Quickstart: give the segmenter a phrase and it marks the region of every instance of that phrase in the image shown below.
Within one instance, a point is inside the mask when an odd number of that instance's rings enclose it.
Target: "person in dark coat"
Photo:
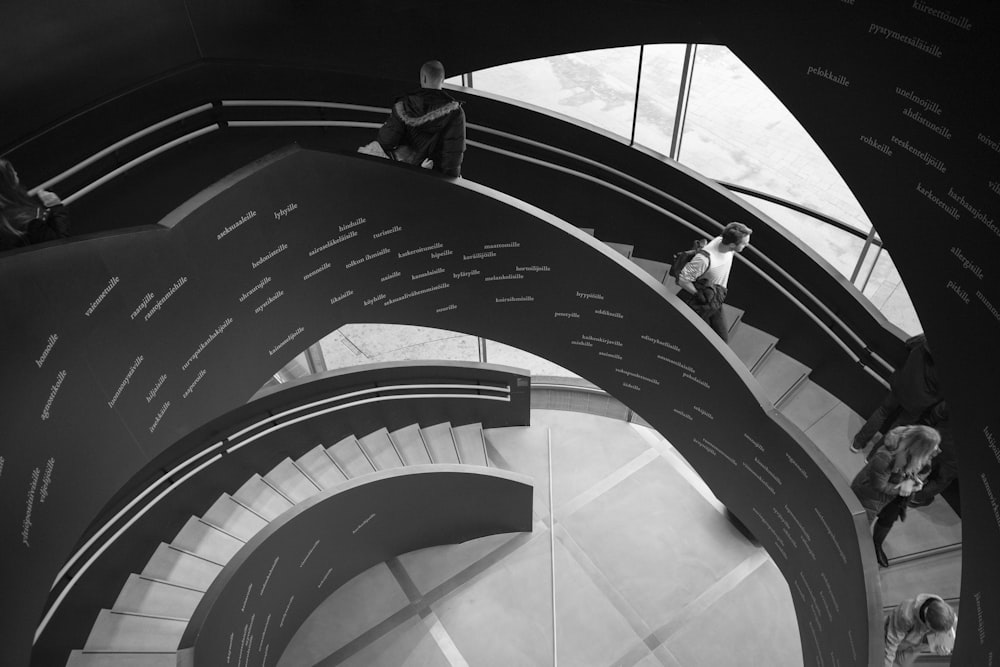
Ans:
[[[20,182],[16,169],[8,160],[0,159],[0,251],[13,249],[69,236],[69,220],[61,201],[57,195],[45,190],[40,190],[33,196],[28,193]]]
[[[465,115],[460,103],[441,89],[445,76],[444,66],[437,60],[425,62],[420,71],[421,88],[397,99],[394,104],[390,116],[378,131],[378,143],[389,157],[412,164],[427,166],[448,176],[457,178],[461,176],[461,167],[466,146],[465,125]]]
[[[890,380],[890,391],[854,437],[850,445],[851,452],[858,453],[866,449],[870,443],[877,443],[880,437],[893,427],[919,423],[932,424],[930,416],[935,406],[943,400],[933,357],[924,335],[920,334],[907,340],[906,345],[909,350],[907,359]]]

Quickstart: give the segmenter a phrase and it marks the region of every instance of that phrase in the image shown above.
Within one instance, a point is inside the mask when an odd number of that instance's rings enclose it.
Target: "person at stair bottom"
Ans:
[[[19,181],[18,173],[8,160],[0,159],[0,251],[21,247],[65,237],[69,235],[69,220],[61,201],[57,195],[42,189],[34,196],[30,195]]]
[[[953,609],[940,597],[930,594],[922,594],[902,602],[890,612],[885,621],[885,656],[884,667],[908,667],[913,664],[920,653],[925,650],[941,655],[950,654],[953,647],[958,618]]]
[[[429,166],[447,176],[456,178],[461,176],[461,167],[466,146],[465,115],[460,103],[441,89],[445,76],[444,66],[438,61],[432,60],[423,64],[420,71],[421,88],[397,99],[388,118],[378,132],[378,142],[385,153],[394,159],[412,164]]]
[[[905,341],[910,353],[905,362],[893,375],[890,381],[890,391],[854,437],[850,447],[851,451],[857,453],[863,451],[870,443],[875,442],[892,427],[920,423],[933,425],[934,421],[930,417],[934,408],[942,399],[939,382],[930,348],[924,335],[920,334]]]
[[[865,508],[869,522],[874,521],[873,538],[876,556],[881,567],[888,567],[888,561],[882,546],[896,518],[897,513],[888,513],[880,520],[876,520],[883,509],[898,498],[908,498],[922,488],[931,470],[931,460],[939,452],[940,436],[935,429],[921,424],[894,428],[885,436],[883,444],[854,478],[851,484],[852,490]]]
[[[700,252],[692,257],[681,271],[677,281],[683,290],[677,296],[686,303],[713,328],[724,341],[728,343],[728,324],[722,307],[728,291],[728,283],[734,255],[743,251],[749,243],[752,230],[744,224],[737,222],[728,223],[720,236],[714,238],[703,247],[704,254]]]

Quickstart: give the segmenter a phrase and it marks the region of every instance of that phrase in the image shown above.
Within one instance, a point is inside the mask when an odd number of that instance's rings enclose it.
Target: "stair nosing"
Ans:
[[[216,525],[212,523],[203,517],[196,517],[198,521],[207,526],[242,543],[242,544],[246,544],[248,540],[243,540],[243,539],[233,534],[227,530]]]
[[[170,581],[147,575],[136,573],[132,573],[136,576],[147,581],[158,583],[196,592],[204,594],[207,590],[198,589],[188,585]]]
[[[167,547],[176,551],[199,559],[204,561],[221,567],[225,567],[226,563],[220,563],[204,556],[176,546],[172,544],[167,544]]]
[[[324,490],[305,470],[300,467],[295,459],[289,459],[294,467],[319,491],[321,492]]]

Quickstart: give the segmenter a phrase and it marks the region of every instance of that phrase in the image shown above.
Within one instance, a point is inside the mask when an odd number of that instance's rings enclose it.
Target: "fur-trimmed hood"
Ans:
[[[448,116],[460,109],[460,103],[452,98],[446,93],[439,90],[422,88],[398,99],[393,106],[396,114],[405,125],[411,128],[418,128],[433,131],[447,123]]]

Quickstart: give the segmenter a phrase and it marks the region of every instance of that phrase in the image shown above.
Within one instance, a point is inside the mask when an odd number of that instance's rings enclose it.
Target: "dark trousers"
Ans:
[[[706,307],[702,304],[695,303],[695,296],[682,289],[677,295],[683,302],[687,304],[704,320],[708,323],[724,342],[728,343],[728,334],[729,326],[723,308],[706,311]]]

